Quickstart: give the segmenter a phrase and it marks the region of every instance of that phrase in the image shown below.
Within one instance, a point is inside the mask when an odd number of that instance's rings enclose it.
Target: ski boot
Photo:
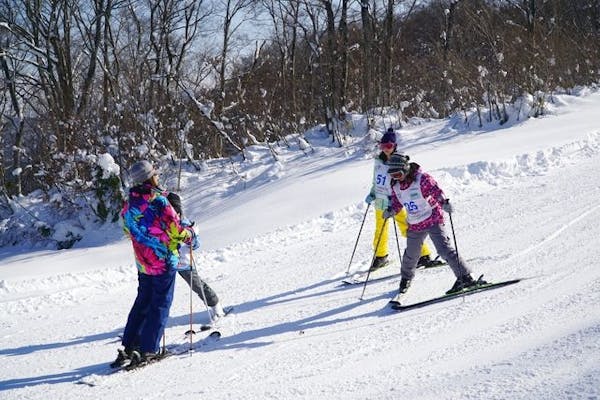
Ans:
[[[460,292],[464,290],[478,285],[482,285],[488,283],[481,278],[477,279],[479,280],[474,280],[470,274],[458,277],[451,289],[446,292],[446,294],[452,294]]]
[[[210,307],[210,310],[211,318],[214,322],[215,321],[226,315],[226,313],[219,301],[218,303],[213,306]]]
[[[411,280],[403,278],[402,277],[400,282],[399,289],[399,295],[401,295],[405,294],[408,290],[411,284]]]
[[[165,356],[156,353],[148,352],[141,353],[138,351],[133,351],[131,355],[131,360],[130,364],[125,367],[126,370],[130,370],[138,368],[145,366],[150,363],[155,362],[159,360]]]
[[[125,348],[126,349],[119,349],[117,358],[110,365],[111,368],[120,368],[130,364],[133,351],[133,350]]]
[[[425,256],[420,257],[417,264],[417,268],[430,268],[439,266],[444,264],[444,262],[439,259],[439,256],[432,260],[431,259],[429,255],[425,255]]]
[[[389,264],[388,255],[387,255],[380,257],[376,257],[372,264],[371,268],[370,266],[370,271],[373,272],[382,268],[388,265]]]

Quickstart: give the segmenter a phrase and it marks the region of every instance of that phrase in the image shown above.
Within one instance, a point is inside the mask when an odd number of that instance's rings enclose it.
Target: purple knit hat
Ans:
[[[380,143],[392,143],[396,144],[396,135],[392,128],[389,128],[385,134],[382,137],[380,141]]]

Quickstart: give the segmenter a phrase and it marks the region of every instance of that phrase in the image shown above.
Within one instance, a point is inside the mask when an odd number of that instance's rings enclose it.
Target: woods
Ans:
[[[96,157],[107,152],[124,169],[140,158],[195,162],[239,153],[248,145],[273,142],[317,124],[324,124],[334,143],[344,146],[342,123],[347,112],[367,113],[379,107],[395,107],[404,117],[443,117],[476,109],[482,119],[506,122],[505,105],[524,97],[533,103],[537,114],[543,113],[547,93],[597,82],[600,75],[600,0],[433,0],[194,0],[0,0],[0,128],[2,148],[0,170],[4,198],[38,190],[85,190],[96,177]]]

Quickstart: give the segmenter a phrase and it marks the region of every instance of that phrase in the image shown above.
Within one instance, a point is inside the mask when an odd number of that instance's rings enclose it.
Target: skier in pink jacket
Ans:
[[[392,193],[390,207],[384,211],[384,218],[394,217],[400,210],[405,209],[407,213],[407,246],[402,258],[399,294],[406,293],[415,274],[423,242],[429,236],[441,258],[447,261],[456,277],[456,281],[452,287],[447,293],[450,294],[483,282],[474,280],[468,267],[452,245],[449,237],[444,230],[444,217],[442,210],[452,214],[452,207],[435,180],[428,174],[420,170],[420,166],[416,163],[408,161],[408,157],[400,154],[393,154],[388,161],[388,171],[392,178]]]

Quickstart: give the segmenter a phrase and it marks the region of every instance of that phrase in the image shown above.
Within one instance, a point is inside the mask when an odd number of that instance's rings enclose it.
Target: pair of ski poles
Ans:
[[[371,204],[369,203],[365,211],[359,231],[350,260],[346,273],[348,275],[359,241],[366,218]],[[361,295],[359,299],[362,300],[368,283],[371,271],[371,267],[376,259],[376,252],[374,252],[363,288]],[[378,237],[376,245],[376,250],[378,248],[388,221],[388,219],[385,219]],[[398,235],[396,223],[394,218],[394,228],[398,253],[400,258],[400,248]]]
[[[190,355],[192,354],[193,346],[193,335],[197,333],[193,328],[193,273],[196,269],[196,265],[194,257],[193,250],[192,246],[190,246],[190,279],[189,284],[190,288],[189,307],[189,322],[190,326],[189,330],[185,332],[185,335],[189,337],[190,351]],[[200,285],[201,292],[209,319],[212,322],[212,317],[208,306],[206,303],[206,297],[203,285]],[[166,350],[166,342],[165,335],[163,332],[163,352],[167,351]]]

